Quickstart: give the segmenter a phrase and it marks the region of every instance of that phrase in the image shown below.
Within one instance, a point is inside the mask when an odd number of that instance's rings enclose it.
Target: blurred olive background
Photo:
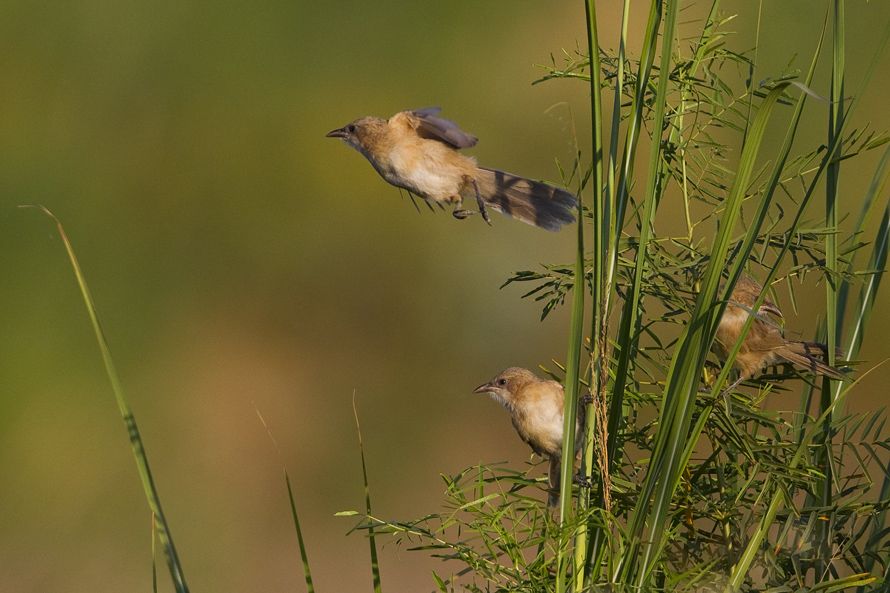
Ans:
[[[291,470],[318,591],[370,591],[367,543],[333,512],[361,508],[363,497],[350,398],[357,392],[376,511],[383,516],[406,518],[439,509],[442,487],[438,472],[453,472],[482,460],[522,464],[529,456],[499,406],[469,391],[507,365],[535,366],[564,356],[566,316],[560,311],[539,323],[539,305],[521,300],[522,286],[497,290],[512,271],[570,259],[574,233],[549,234],[498,216],[493,227],[415,208],[379,178],[361,156],[323,134],[357,117],[435,104],[482,140],[473,152],[484,164],[539,178],[559,179],[554,160],[571,161],[574,124],[584,148],[588,142],[587,87],[574,81],[531,86],[551,53],[585,44],[583,3],[518,0],[479,2],[104,2],[38,3],[13,0],[0,6],[0,70],[4,80],[0,113],[0,255],[5,286],[0,296],[0,466],[3,476],[0,521],[0,591],[133,591],[150,589],[150,519],[129,447],[62,244],[48,219],[17,204],[44,203],[61,218],[77,250],[148,449],[160,492],[192,591],[302,591],[299,560],[282,477],[282,463]],[[821,25],[822,2],[765,2],[758,80],[806,63]],[[849,93],[855,94],[890,12],[886,3],[849,3]],[[387,542],[381,557],[385,591],[430,591],[432,561]],[[887,128],[888,58],[883,58],[854,121]],[[849,209],[855,212],[880,151],[846,165],[841,178]],[[872,362],[888,357],[885,290],[862,354]],[[754,3],[740,1],[725,8],[743,10],[728,44],[742,51],[754,46]],[[888,371],[880,368],[865,380],[854,405],[869,408],[883,403]],[[826,105],[811,101],[802,147],[824,142]],[[822,303],[821,286],[788,323],[809,336]],[[599,16],[606,48],[616,39],[617,8],[603,5]],[[280,458],[257,419],[254,404],[263,412],[282,448]],[[705,7],[696,5],[683,14],[691,22]],[[815,90],[828,94],[824,69]],[[630,29],[640,29],[644,16],[637,12]],[[810,213],[821,216],[821,198]]]

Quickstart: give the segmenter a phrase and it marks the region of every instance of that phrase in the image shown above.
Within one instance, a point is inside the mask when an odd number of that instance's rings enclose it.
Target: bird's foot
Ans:
[[[458,209],[451,212],[454,218],[459,220],[463,220],[472,215],[477,213],[471,210],[465,209]]]
[[[475,195],[479,212],[482,216],[483,219],[490,227],[492,224],[488,211],[488,210],[479,190],[478,184],[476,180],[472,178],[472,183],[475,191]]]
[[[589,405],[593,403],[594,399],[591,393],[588,393],[580,397],[580,403],[587,405]]]
[[[573,476],[573,482],[577,485],[589,489],[593,488],[593,483],[592,479],[579,473]]]

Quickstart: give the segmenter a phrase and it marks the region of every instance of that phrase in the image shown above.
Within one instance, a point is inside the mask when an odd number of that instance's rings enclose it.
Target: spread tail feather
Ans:
[[[575,221],[574,212],[577,208],[577,198],[568,192],[545,183],[532,180],[494,169],[480,168],[475,172],[480,194],[486,206],[529,224],[551,231],[558,231],[562,226]]]
[[[814,373],[826,376],[833,379],[843,380],[847,377],[839,370],[825,363],[816,356],[824,356],[827,352],[827,347],[823,344],[815,342],[787,341],[783,347],[776,350],[776,354],[787,361],[807,369]]]

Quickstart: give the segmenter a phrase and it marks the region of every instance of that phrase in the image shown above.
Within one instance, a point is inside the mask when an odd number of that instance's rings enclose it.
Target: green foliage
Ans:
[[[563,505],[555,520],[538,503],[536,472],[480,465],[446,479],[446,511],[403,523],[367,515],[358,529],[376,530],[449,562],[450,578],[434,575],[438,590],[501,591],[800,591],[881,590],[890,567],[890,530],[885,522],[890,496],[890,439],[883,410],[853,415],[844,406],[859,380],[825,382],[819,402],[813,399],[814,379],[791,368],[771,368],[759,377],[727,388],[738,343],[722,367],[708,357],[718,322],[734,284],[747,272],[766,286],[754,308],[768,298],[796,305],[813,281],[825,282],[831,363],[837,346],[845,353],[852,380],[869,372],[868,365],[854,364],[886,262],[889,208],[883,191],[890,149],[885,150],[852,233],[843,229],[844,206],[837,185],[843,162],[886,144],[887,134],[848,127],[856,100],[843,93],[843,3],[833,2],[805,73],[781,73],[755,84],[756,52],[738,53],[727,48],[729,16],[721,16],[716,0],[696,35],[678,33],[679,2],[652,0],[638,61],[627,58],[627,1],[617,55],[605,53],[598,42],[595,6],[587,1],[588,52],[563,53],[563,64],[554,60],[541,80],[578,79],[591,87],[592,156],[571,166],[592,194],[578,230],[576,262],[520,271],[504,282],[532,285],[523,295],[541,302],[544,317],[574,294],[566,369],[566,428],[575,428],[575,396],[585,384],[592,392],[581,471],[587,480],[574,488],[574,512],[568,507],[572,459],[563,459]],[[827,144],[797,152],[798,127],[806,104],[832,115]],[[833,81],[829,101],[812,89],[825,40],[831,44]],[[591,296],[587,363],[577,366],[585,291]],[[819,221],[808,211],[813,195],[827,187],[827,215]],[[863,228],[874,211],[883,214],[873,241],[863,240]],[[615,89],[611,122],[603,118],[601,90]],[[802,391],[800,409],[775,409],[797,387]],[[775,149],[764,138],[784,121],[784,141]],[[638,150],[649,150],[645,170],[635,165]],[[676,211],[682,211],[682,229],[670,228]],[[871,252],[865,265],[856,264],[862,252]],[[610,128],[608,150],[600,136]]]

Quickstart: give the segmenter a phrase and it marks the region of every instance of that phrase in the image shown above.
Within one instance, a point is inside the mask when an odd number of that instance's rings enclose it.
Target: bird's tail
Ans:
[[[846,375],[839,370],[827,364],[823,360],[827,353],[826,345],[816,342],[794,341],[786,341],[785,345],[776,351],[779,356],[789,362],[807,369],[814,373],[840,380],[846,379]]]
[[[487,207],[503,213],[529,224],[551,231],[557,231],[564,225],[574,222],[574,212],[577,207],[577,199],[573,194],[545,183],[521,177],[497,170],[479,167],[476,172],[475,180],[478,186],[480,194]]]

